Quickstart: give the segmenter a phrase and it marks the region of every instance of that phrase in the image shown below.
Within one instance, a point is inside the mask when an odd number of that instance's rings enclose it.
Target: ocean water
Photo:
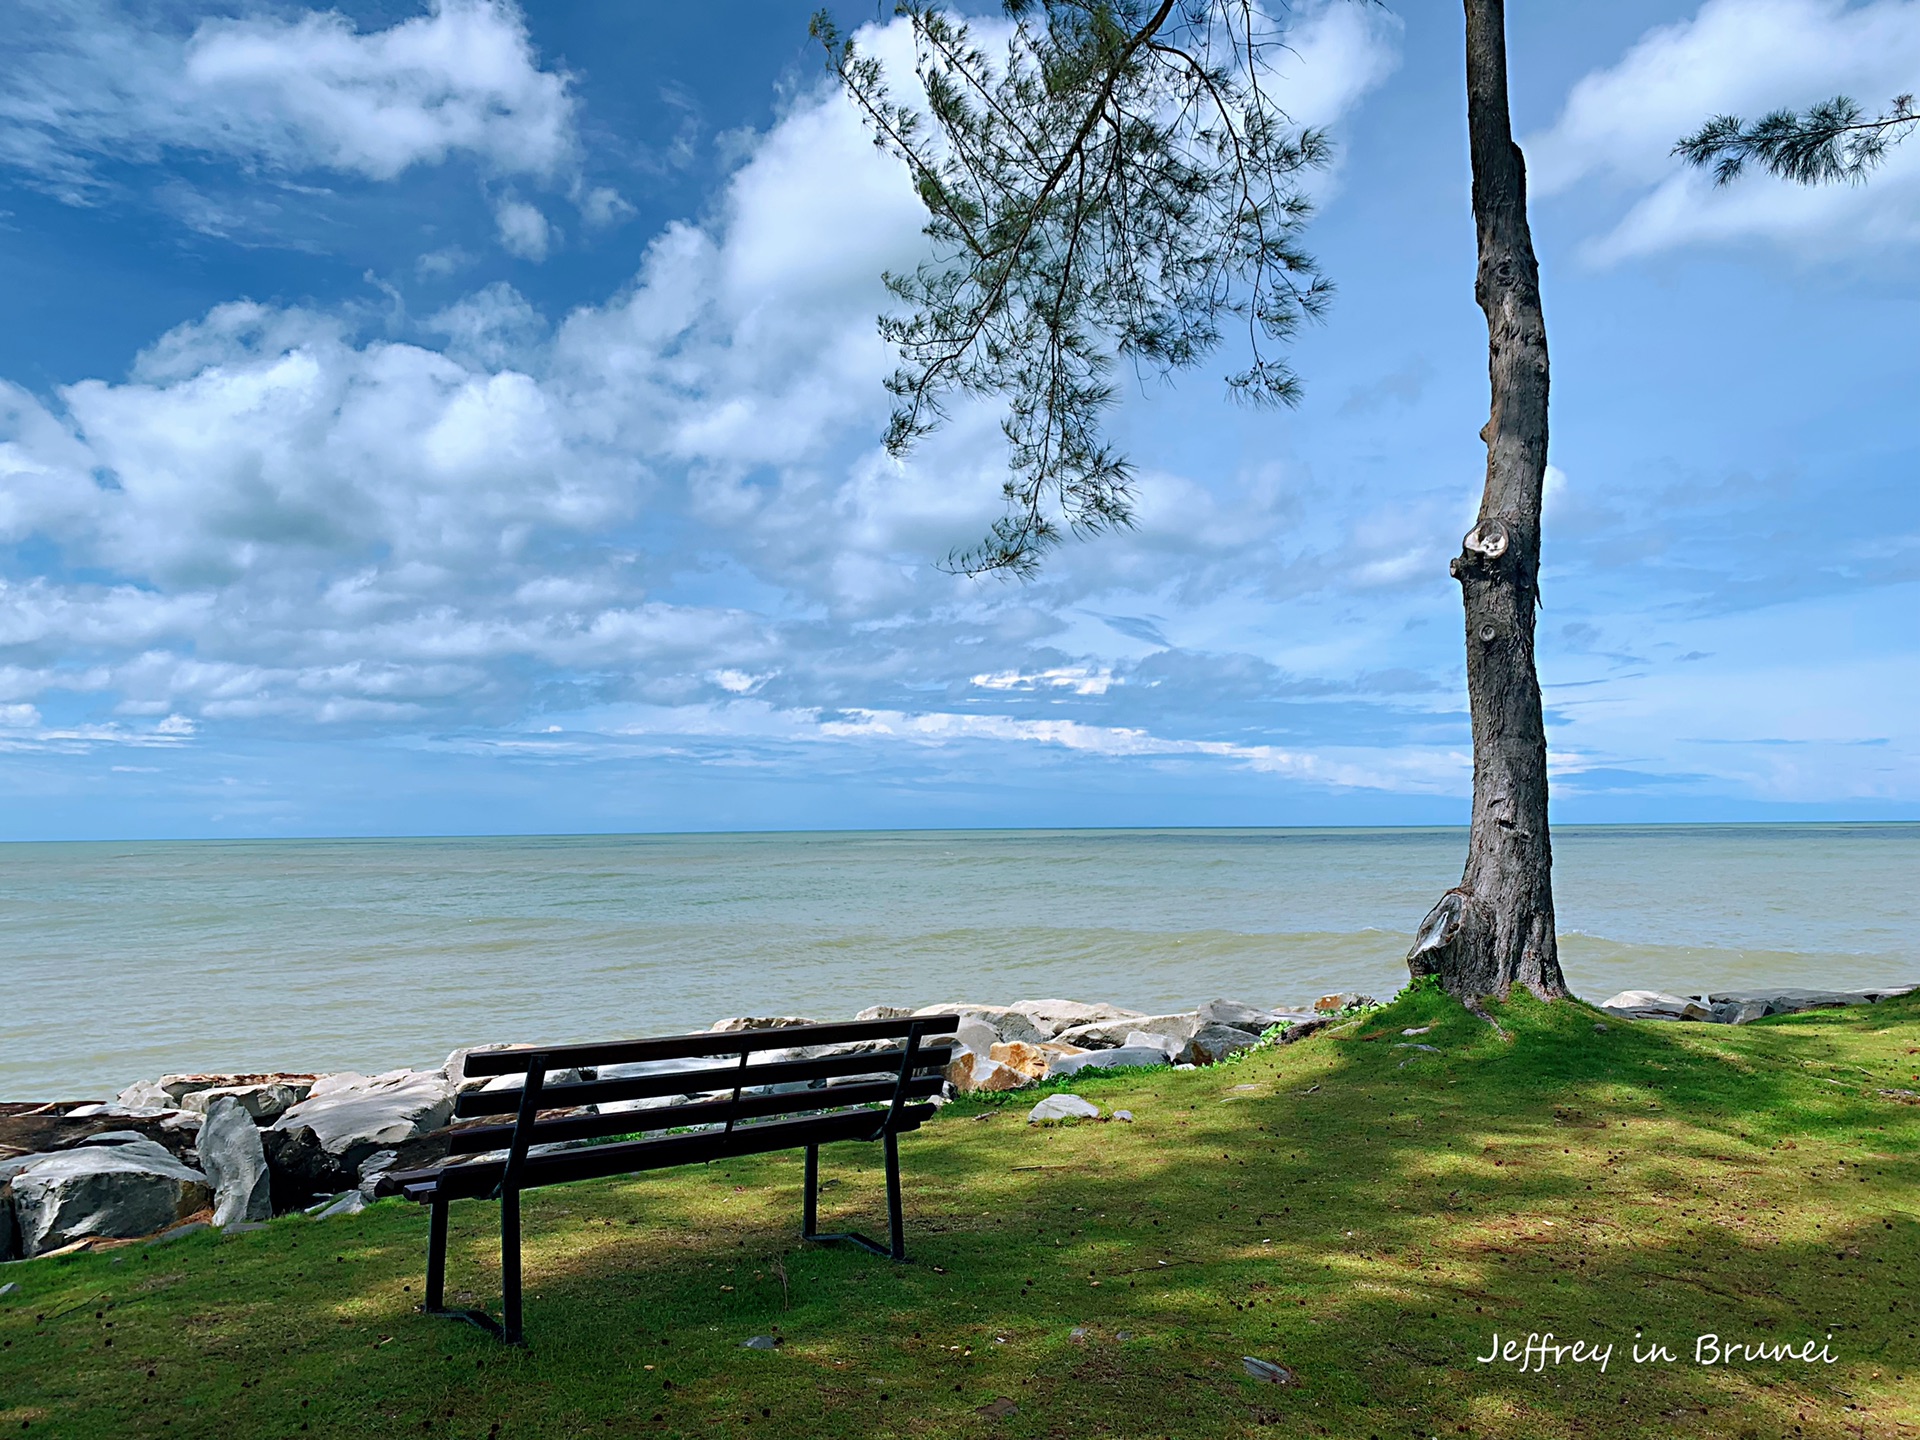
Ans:
[[[840,1017],[871,1003],[1000,1002],[1047,996],[1110,1000],[1151,1012],[1225,996],[1263,1003],[1302,1002],[1338,989],[1388,996],[1406,980],[1401,958],[1424,911],[1461,874],[1463,830],[957,832],[5,845],[0,856],[0,1099],[89,1098],[168,1070],[383,1069],[436,1062],[457,1045],[670,1033],[745,1012]],[[1920,825],[1569,827],[1556,831],[1556,890],[1564,966],[1576,992],[1597,1000],[1626,987],[1859,986],[1920,978]]]

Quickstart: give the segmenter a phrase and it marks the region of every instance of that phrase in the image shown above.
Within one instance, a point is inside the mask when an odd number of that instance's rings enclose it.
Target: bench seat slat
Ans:
[[[572,1149],[526,1158],[520,1183],[523,1189],[646,1171],[725,1158],[869,1137],[885,1118],[884,1111],[853,1110],[737,1126],[730,1131],[712,1131]],[[389,1173],[382,1185],[414,1199],[476,1198],[490,1195],[503,1178],[504,1159],[472,1160],[434,1169]],[[914,1130],[936,1110],[933,1105],[904,1105],[891,1128],[896,1134]]]
[[[532,1058],[543,1055],[550,1069],[694,1058],[886,1038],[904,1038],[914,1031],[924,1037],[952,1034],[958,1027],[958,1014],[871,1021],[854,1021],[750,1031],[716,1032],[605,1042],[548,1046],[529,1045],[468,1052],[464,1062],[465,1073],[474,1077],[525,1073]]]
[[[899,1084],[896,1077],[849,1085],[766,1094],[742,1094],[736,1104],[731,1095],[644,1110],[595,1115],[558,1115],[537,1120],[531,1129],[529,1143],[535,1145],[725,1122],[731,1115],[735,1120],[799,1114],[891,1101]],[[514,1136],[514,1123],[462,1126],[450,1132],[450,1154],[469,1155],[506,1147]],[[905,1096],[917,1101],[937,1093],[945,1082],[940,1074],[911,1077]]]
[[[542,1109],[576,1108],[585,1105],[726,1090],[743,1083],[751,1087],[779,1084],[794,1084],[867,1073],[898,1075],[905,1050],[897,1048],[862,1054],[834,1055],[740,1067],[738,1062],[695,1070],[570,1083],[543,1088]],[[516,1114],[521,1096],[517,1089],[468,1091],[456,1098],[454,1114],[459,1118]],[[950,1047],[936,1046],[915,1052],[915,1072],[943,1071],[953,1055]]]

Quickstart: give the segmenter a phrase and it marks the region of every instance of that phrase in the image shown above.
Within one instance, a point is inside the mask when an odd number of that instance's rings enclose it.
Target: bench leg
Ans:
[[[502,1339],[509,1344],[523,1344],[522,1311],[521,1237],[519,1194],[517,1189],[503,1188],[501,1195],[501,1247],[503,1310]]]
[[[890,1131],[884,1138],[886,1181],[889,1221],[889,1258],[897,1262],[905,1260],[901,1185],[898,1158],[897,1136]]]
[[[812,1240],[817,1236],[818,1146],[810,1145],[805,1147],[803,1215],[803,1240]]]
[[[448,1201],[436,1195],[430,1202],[429,1249],[425,1287],[425,1311],[430,1314],[444,1311],[445,1264],[448,1233]]]
[[[802,1240],[819,1243],[847,1242],[894,1261],[905,1261],[900,1177],[898,1163],[897,1137],[889,1132],[884,1138],[886,1184],[889,1224],[889,1240],[886,1246],[858,1232],[820,1233],[817,1228],[818,1146],[805,1146]]]

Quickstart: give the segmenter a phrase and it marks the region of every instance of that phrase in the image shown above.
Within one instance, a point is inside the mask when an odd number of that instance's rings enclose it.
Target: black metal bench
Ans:
[[[523,1075],[523,1088],[467,1091],[455,1099],[455,1119],[512,1115],[511,1122],[455,1127],[448,1162],[432,1168],[388,1173],[380,1189],[430,1206],[425,1312],[471,1320],[511,1343],[523,1342],[519,1196],[526,1189],[787,1149],[805,1149],[802,1239],[851,1242],[895,1261],[904,1259],[897,1137],[930,1117],[952,1049],[923,1042],[955,1033],[956,1014],[582,1044],[514,1047],[468,1053],[467,1076]],[[857,1232],[820,1234],[816,1228],[819,1147],[846,1140],[884,1142],[890,1241],[885,1246]],[[497,1198],[501,1205],[503,1317],[497,1324],[483,1311],[444,1308],[448,1204],[465,1198]],[[703,1060],[723,1063],[548,1085],[546,1077],[554,1072]],[[584,1114],[583,1107],[664,1097],[688,1097],[656,1108]],[[764,1052],[863,1045],[860,1052],[752,1061]]]

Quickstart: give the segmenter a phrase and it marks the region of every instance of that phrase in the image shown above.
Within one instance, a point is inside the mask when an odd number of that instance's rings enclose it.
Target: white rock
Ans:
[[[524,1089],[526,1075],[522,1073],[496,1076],[487,1080],[480,1088],[485,1091],[494,1092]],[[543,1089],[559,1085],[580,1083],[584,1077],[577,1067],[548,1072],[543,1081]]]
[[[1288,1021],[1292,1012],[1250,1005],[1241,1002],[1217,998],[1199,1007],[1198,1016],[1200,1024],[1221,1024],[1259,1034],[1274,1025]]]
[[[1124,1017],[1079,1024],[1061,1030],[1057,1037],[1060,1041],[1089,1049],[1101,1049],[1117,1047],[1128,1043],[1127,1035],[1137,1032],[1172,1038],[1177,1049],[1185,1044],[1199,1028],[1200,1022],[1197,1011],[1172,1014]]]
[[[220,1226],[269,1219],[272,1214],[270,1176],[258,1128],[242,1100],[233,1096],[222,1096],[210,1103],[197,1147],[201,1167],[214,1191],[213,1225]]]
[[[1155,1048],[1160,1050],[1170,1058],[1177,1056],[1184,1047],[1185,1041],[1168,1035],[1150,1033],[1139,1030],[1133,1030],[1128,1032],[1118,1048]]]
[[[176,1097],[163,1090],[157,1081],[141,1081],[129,1086],[118,1094],[112,1103],[130,1109],[174,1109]]]
[[[949,1002],[920,1008],[913,1013],[917,1016],[954,1013],[960,1015],[962,1027],[971,1024],[991,1029],[994,1038],[988,1044],[1010,1042],[1039,1043],[1049,1038],[1049,1033],[1030,1016],[1014,1007],[986,1005],[968,1002]]]
[[[1084,1025],[1120,1021],[1144,1021],[1148,1018],[1140,1012],[1104,1003],[1088,1004],[1057,999],[1018,1002],[1010,1008],[1031,1018],[1045,1033],[1042,1038],[1067,1038],[1062,1032]],[[1161,1031],[1167,1027],[1155,1024],[1137,1027]],[[1004,1036],[1008,1039],[1025,1038],[1017,1036]]]
[[[1099,1107],[1079,1096],[1068,1093],[1058,1093],[1044,1098],[1033,1107],[1028,1116],[1029,1123],[1036,1123],[1073,1118],[1097,1118],[1100,1113]]]
[[[1094,1051],[1078,1055],[1059,1056],[1049,1063],[1046,1076],[1073,1075],[1089,1068],[1112,1068],[1130,1066],[1157,1066],[1169,1064],[1169,1058],[1163,1050],[1151,1047],[1121,1047],[1113,1049]]]
[[[710,1033],[734,1033],[813,1025],[823,1023],[815,1019],[791,1016],[748,1016],[729,1018],[714,1022],[709,1028]]]
[[[323,1149],[334,1155],[343,1155],[355,1147],[386,1148],[443,1126],[451,1114],[453,1091],[442,1071],[417,1072],[402,1070],[371,1078],[356,1076],[357,1084],[325,1084],[342,1077],[323,1077],[307,1100],[285,1112],[270,1128],[276,1131],[310,1130]]]
[[[213,1087],[188,1093],[178,1102],[183,1111],[205,1114],[214,1103],[223,1098],[235,1099],[256,1123],[269,1123],[307,1097],[311,1089],[311,1082],[289,1081],[270,1081],[259,1083]]]
[[[357,1214],[366,1209],[370,1202],[366,1194],[359,1190],[353,1190],[345,1193],[316,1212],[315,1218],[323,1219]]]
[[[1600,1008],[1623,1018],[1636,1019],[1711,1021],[1714,1015],[1710,1006],[1689,998],[1651,990],[1631,990],[1621,992],[1602,1003]]]
[[[982,1055],[989,1054],[992,1046],[1003,1042],[997,1030],[975,1014],[968,1014],[963,1016],[955,1031],[955,1036],[961,1047]]]
[[[376,1198],[376,1188],[385,1172],[392,1169],[399,1159],[399,1152],[389,1149],[375,1152],[362,1161],[358,1167],[359,1191],[370,1202]]]
[[[320,1076],[314,1082],[309,1092],[309,1100],[344,1091],[363,1088],[372,1083],[371,1078],[358,1072],[339,1072]]]
[[[19,1251],[28,1258],[88,1237],[127,1238],[150,1234],[172,1226],[208,1204],[212,1196],[203,1174],[183,1164],[157,1142],[142,1140],[135,1143],[83,1147],[25,1159],[31,1162],[13,1174],[9,1183]]]
[[[507,1044],[496,1043],[463,1047],[451,1051],[440,1070],[456,1094],[479,1088],[488,1082],[489,1077],[467,1075],[466,1068],[468,1057],[477,1051],[513,1048]]]

